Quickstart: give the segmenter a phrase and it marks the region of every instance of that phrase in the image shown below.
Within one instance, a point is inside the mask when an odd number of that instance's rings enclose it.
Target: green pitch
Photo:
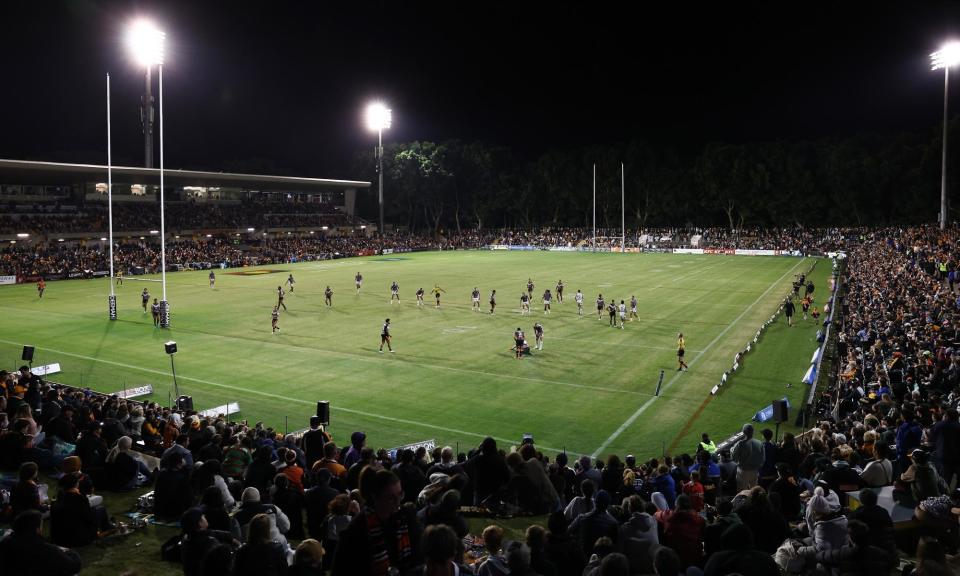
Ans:
[[[353,430],[366,430],[370,446],[390,447],[432,438],[468,450],[488,434],[509,445],[531,432],[542,449],[576,453],[658,455],[665,447],[688,452],[701,431],[710,431],[717,440],[733,432],[769,401],[787,394],[796,407],[808,388],[799,383],[815,347],[812,321],[788,330],[782,319],[769,330],[722,393],[708,400],[708,392],[787,293],[795,274],[809,271],[814,259],[683,255],[490,252],[475,251],[409,254],[217,271],[216,289],[209,289],[206,272],[179,272],[166,276],[173,328],[158,330],[140,307],[140,291],[146,286],[152,297],[162,294],[158,277],[127,278],[117,291],[119,320],[107,321],[107,279],[51,282],[40,300],[33,285],[0,286],[0,365],[17,367],[22,344],[36,345],[35,364],[60,363],[64,371],[51,379],[108,392],[152,383],[155,401],[167,403],[173,387],[164,341],[177,341],[176,370],[180,392],[192,396],[197,410],[239,401],[243,418],[291,431],[304,428],[318,400],[330,400],[333,436],[343,445]],[[624,330],[609,327],[606,314],[598,321],[594,302],[598,294],[628,302],[633,293],[639,300],[639,321],[627,322]],[[535,320],[545,325],[545,349],[518,361],[511,350],[513,330],[521,326],[532,344]],[[271,332],[270,317],[278,287],[290,272],[296,278],[296,289],[287,295],[278,335]],[[539,297],[561,278],[565,284],[564,304],[554,300],[552,314],[544,316]],[[829,261],[821,261],[813,273],[818,307],[826,300]],[[519,316],[519,298],[529,276],[536,284],[530,316]],[[390,317],[395,353],[378,354],[380,326]],[[686,338],[689,372],[676,372],[676,338],[681,330]],[[441,310],[435,309],[429,291],[436,284],[444,289]],[[475,285],[481,290],[481,312],[471,311],[470,294]],[[400,284],[400,304],[390,304],[389,285],[394,279]],[[574,297],[578,287],[585,294],[584,315],[578,317]],[[499,298],[495,316],[489,314],[488,296],[494,287]],[[415,306],[414,291],[421,286],[427,293],[424,307]],[[333,307],[324,306],[323,291],[328,284],[334,290]],[[353,279],[358,270],[364,277],[362,292],[356,295]],[[665,372],[661,396],[653,397],[661,369]]]

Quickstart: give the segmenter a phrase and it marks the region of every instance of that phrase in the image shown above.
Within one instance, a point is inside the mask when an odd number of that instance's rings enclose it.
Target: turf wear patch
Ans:
[[[243,276],[256,276],[275,273],[279,273],[286,272],[286,270],[264,269],[256,269],[254,270],[244,270],[233,272],[227,272],[226,274],[232,275]]]

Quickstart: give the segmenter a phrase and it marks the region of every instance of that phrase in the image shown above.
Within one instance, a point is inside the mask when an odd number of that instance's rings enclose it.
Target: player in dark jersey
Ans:
[[[632,295],[630,302],[630,310],[629,321],[633,321],[635,319],[639,320],[637,309],[638,309],[638,303],[635,295]]]
[[[284,302],[285,293],[281,286],[277,287],[278,298],[278,302],[277,306],[282,307],[286,312],[287,308]]]
[[[390,332],[390,320],[391,319],[387,318],[384,323],[382,327],[381,334],[381,342],[379,352],[382,353],[384,344],[386,344],[390,352],[393,353],[392,344],[391,342],[392,338]]]
[[[607,310],[609,318],[609,323],[610,327],[616,327],[616,316],[617,308],[614,300],[612,300],[610,304],[607,306]]]
[[[490,313],[491,315],[495,313],[496,299],[496,291],[494,288],[491,292],[489,301],[490,307]]]
[[[144,288],[141,295],[142,299],[143,314],[147,314],[148,304],[149,306],[150,295],[147,288]]]
[[[424,289],[421,286],[415,293],[417,304],[417,306],[422,306],[424,302],[423,298],[425,293]]]
[[[476,286],[472,291],[471,296],[472,300],[471,309],[475,311],[480,311],[480,292]]]
[[[683,334],[679,332],[677,347],[678,367],[677,371],[685,370],[688,369],[688,365],[684,362],[685,350],[685,340]]]
[[[159,326],[160,322],[160,305],[157,299],[154,297],[153,303],[151,307],[152,316],[153,318],[153,322],[155,326]]]
[[[525,312],[528,316],[530,312],[529,307],[529,295],[525,293],[521,293],[520,302],[521,300],[521,315],[525,314]]]
[[[543,304],[544,308],[544,314],[549,314],[551,311],[552,294],[548,288],[544,293],[542,299]]]
[[[522,329],[518,327],[514,333],[515,345],[515,355],[516,359],[521,359],[523,354],[523,350],[525,342],[525,337]]]
[[[543,336],[544,332],[542,324],[536,322],[533,327],[535,335],[536,349],[542,351],[543,343]]]
[[[41,278],[40,278],[37,283],[37,286],[38,296],[41,299],[45,290],[45,281]]]
[[[333,292],[329,285],[327,286],[324,292],[325,299],[325,303],[328,307],[332,307],[332,300]]]
[[[274,306],[272,310],[271,318],[272,328],[272,333],[276,333],[280,330],[278,322],[279,322],[279,306]]]
[[[355,279],[356,293],[359,294],[361,289],[363,278],[362,274],[359,272],[356,273]]]
[[[435,298],[435,306],[438,310],[440,307],[440,303],[441,293],[445,293],[445,290],[438,286],[440,285],[435,285],[431,291]]]
[[[294,290],[295,284],[295,280],[291,273],[290,273],[286,282],[289,287],[289,291],[292,293]]]
[[[214,290],[216,277],[214,271],[211,269],[208,276],[209,286],[212,290],[213,288]]]
[[[400,300],[399,297],[399,285],[395,280],[391,285],[390,290],[391,288],[391,297],[390,302],[393,303],[395,299],[398,304]]]
[[[787,320],[788,326],[793,327],[793,317],[795,310],[795,306],[791,298],[787,298],[787,299],[784,305],[784,312]]]
[[[558,280],[556,287],[556,294],[558,303],[563,303],[563,293],[564,285],[562,280]]]
[[[801,301],[801,305],[803,317],[803,320],[807,320],[808,313],[811,303],[811,299],[806,295]]]
[[[534,284],[532,281],[532,279],[528,278],[527,287],[528,299],[532,301],[532,294],[534,290]]]
[[[815,288],[814,284],[812,281],[808,281],[805,287],[805,295],[812,298]]]
[[[602,294],[599,294],[596,301],[596,305],[598,320],[602,320],[602,315],[604,310],[606,306]]]

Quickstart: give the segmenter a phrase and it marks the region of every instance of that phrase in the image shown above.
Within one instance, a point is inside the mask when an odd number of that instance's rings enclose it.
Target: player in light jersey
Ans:
[[[619,319],[619,326],[622,330],[624,328],[624,324],[626,320],[626,305],[622,299],[618,307]]]
[[[542,298],[544,309],[544,314],[550,314],[551,310],[552,294],[548,288],[544,293]]]
[[[116,281],[116,285],[118,286],[122,286],[123,282],[123,271],[118,269],[115,275]]]
[[[359,294],[361,289],[363,278],[362,274],[358,271],[355,277],[356,293]]]
[[[290,273],[286,282],[289,287],[289,291],[292,293],[294,291],[295,283],[294,276],[293,278],[292,273]]]
[[[543,338],[544,332],[542,324],[536,322],[533,327],[534,329],[536,345],[536,349],[542,351],[543,347]]]
[[[629,320],[632,321],[635,319],[639,320],[638,313],[637,314],[638,303],[635,295],[632,294],[630,304],[630,313]]]
[[[399,295],[399,285],[395,280],[391,285],[390,289],[391,291],[391,296],[390,301],[391,305],[395,299],[398,304],[400,300]]]
[[[476,286],[471,293],[472,303],[470,308],[474,311],[480,311],[480,292]]]
[[[583,315],[583,303],[584,297],[581,291],[579,289],[575,295],[575,301],[577,305],[578,309],[578,315],[581,316]]]
[[[280,330],[279,325],[279,306],[274,306],[272,310],[271,318],[272,332],[274,334]]]
[[[325,303],[328,307],[332,307],[332,300],[333,292],[329,285],[327,286],[324,292],[325,299]]]

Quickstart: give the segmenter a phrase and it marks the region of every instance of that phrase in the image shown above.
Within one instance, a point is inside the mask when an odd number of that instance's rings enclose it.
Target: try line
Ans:
[[[799,262],[789,269],[773,283],[731,323],[723,330],[702,350],[690,361],[689,366],[692,366],[708,351],[758,303],[799,265],[807,261],[807,258],[802,258]],[[591,457],[595,458],[609,446],[647,410],[656,400],[659,396],[652,396],[643,404],[622,424],[592,453]],[[678,372],[664,385],[661,392],[664,393],[675,383],[683,372]]]

